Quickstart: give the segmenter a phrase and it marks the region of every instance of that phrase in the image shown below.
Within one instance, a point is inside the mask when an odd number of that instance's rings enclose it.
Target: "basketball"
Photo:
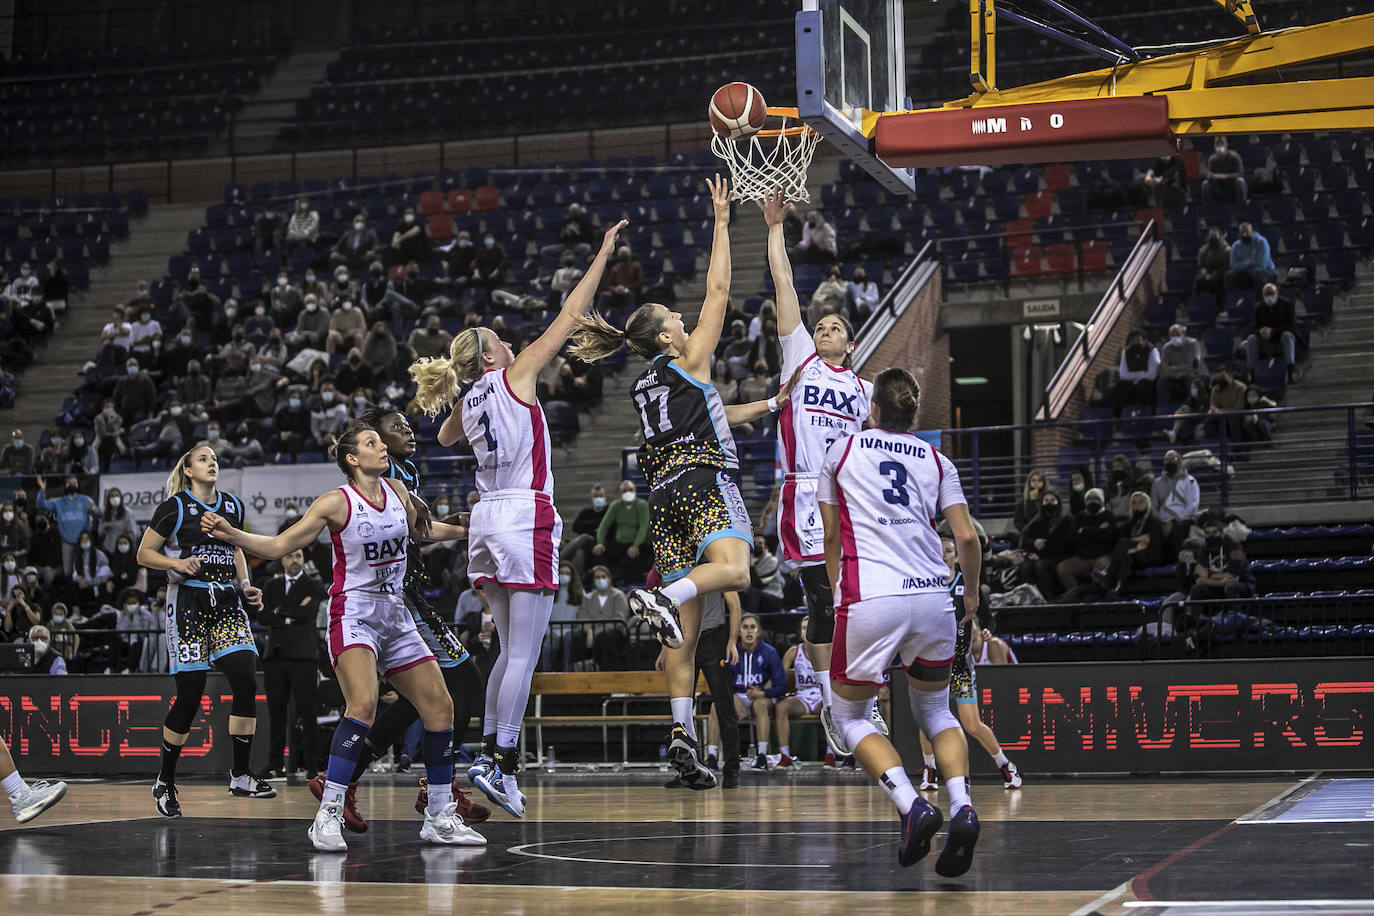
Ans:
[[[708,110],[710,123],[716,134],[730,140],[738,140],[751,136],[763,126],[766,115],[766,103],[760,91],[751,85],[743,82],[732,82],[717,90],[713,95]]]

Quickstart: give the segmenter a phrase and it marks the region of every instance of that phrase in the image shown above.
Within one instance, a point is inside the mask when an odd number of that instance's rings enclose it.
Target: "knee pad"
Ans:
[[[908,689],[913,715],[917,724],[927,737],[933,740],[939,733],[949,729],[960,729],[959,722],[949,708],[949,690],[947,684],[943,689],[932,691],[922,691],[908,685]]]
[[[879,733],[869,717],[872,697],[860,700],[850,700],[835,694],[832,699],[832,716],[835,724],[840,731],[852,753],[862,741],[870,735]]]
[[[206,672],[181,672],[174,675],[176,687],[176,695],[164,721],[165,726],[175,733],[183,735],[189,733],[191,725],[199,711],[200,702],[206,682]]]
[[[808,641],[814,644],[829,644],[833,642],[835,623],[833,604],[833,595],[826,568],[822,565],[802,567],[800,578],[802,582],[808,612],[807,637]]]
[[[906,670],[919,681],[936,682],[948,680],[951,674],[951,664],[930,665],[918,660]]]
[[[232,693],[230,715],[243,718],[256,718],[256,695],[255,654],[247,651],[232,652],[220,658],[218,664],[229,683]]]

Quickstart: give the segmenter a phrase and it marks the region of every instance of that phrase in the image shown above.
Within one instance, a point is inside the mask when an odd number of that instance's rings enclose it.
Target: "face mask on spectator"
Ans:
[[[318,304],[314,300],[306,303],[305,307],[307,312],[315,312],[318,308]]]
[[[495,239],[491,237],[484,238],[484,243],[485,247],[489,248],[493,248],[495,245]]]
[[[127,366],[126,371],[127,375],[132,376],[136,375],[139,371],[137,366]]]
[[[200,285],[200,280],[192,278],[188,280],[188,290],[194,291],[198,289]]]
[[[32,644],[35,656],[40,657],[47,652],[50,644],[47,640],[38,639],[33,641]]]
[[[130,545],[127,543],[119,543],[116,548],[119,553],[124,554],[128,553],[130,549]]]
[[[605,591],[609,589],[610,585],[610,580],[604,577],[596,577],[594,580],[594,585],[597,591]]]
[[[180,344],[184,346],[188,346],[192,343],[192,339],[190,335],[180,335],[179,340]]]
[[[636,496],[635,491],[631,490],[629,491],[625,491],[621,493],[621,500],[626,504],[631,504],[635,502]]]
[[[133,614],[137,612],[138,608],[138,603],[127,603],[124,607],[124,611],[129,614]]]
[[[334,392],[330,391],[325,391],[321,393],[322,401],[327,404],[330,403],[334,400]]]
[[[64,488],[66,495],[74,495],[77,493],[78,489],[77,485],[73,483],[67,483]]]
[[[353,223],[353,228],[358,231],[362,231],[364,227],[364,222],[361,220],[355,220]]]
[[[410,279],[414,279],[418,277],[419,273],[418,269],[412,268],[408,268],[407,273],[407,277]]]
[[[408,213],[404,215],[404,221],[408,224],[413,224],[415,220],[414,215]]]
[[[571,575],[566,573],[559,573],[558,579],[560,587],[565,587],[569,585],[571,581]]]
[[[278,287],[284,288],[287,286],[288,280],[286,276],[281,276],[277,278],[277,283]]]
[[[84,540],[79,541],[79,548],[83,551],[87,551],[91,549],[91,541],[82,539]]]
[[[1276,304],[1278,298],[1276,294],[1264,294],[1263,299],[1264,303],[1271,306]]]
[[[375,278],[380,278],[383,274],[383,270],[380,268],[373,268],[371,271],[371,276]]]
[[[26,278],[31,275],[31,270],[26,267],[25,268],[21,268],[20,272],[21,276]]]
[[[60,612],[57,612],[52,614],[52,620],[54,624],[62,624],[66,619],[66,615]]]
[[[457,242],[457,245],[462,248],[468,248],[472,247],[472,241],[468,238],[460,237]]]
[[[1180,466],[1178,461],[1165,461],[1164,467],[1167,474],[1173,475],[1178,471]]]
[[[435,512],[436,516],[441,518],[449,514],[450,508],[449,504],[443,503],[438,503],[435,507]]]
[[[341,306],[344,311],[350,311],[353,307],[353,302],[345,300]]]
[[[231,319],[236,315],[237,311],[236,307],[232,306],[227,306],[224,311],[226,318]]]
[[[141,322],[146,323],[151,320],[151,313],[147,312],[143,312],[140,316]]]
[[[179,406],[174,406],[170,408],[170,412],[171,416],[176,417],[181,415],[183,409]]]
[[[73,438],[72,442],[73,446],[80,448],[80,447],[84,446],[85,442],[84,437],[77,436]]]
[[[314,272],[307,272],[305,276],[305,281],[308,283],[314,283],[316,279]]]
[[[117,508],[122,505],[122,497],[118,496],[113,496],[109,498],[109,506]]]
[[[301,405],[301,402],[299,398],[290,398],[288,402],[291,409],[299,409]]]
[[[16,564],[14,560],[9,560],[3,562],[3,568],[5,572],[13,572],[16,568]],[[5,514],[10,517],[5,520],[7,521],[12,520],[12,513],[7,513]]]
[[[361,406],[365,405],[366,401],[365,396],[361,395],[355,395],[353,399],[355,406]]]
[[[23,448],[24,444],[24,438],[17,438],[12,440],[13,444],[16,448]]]
[[[266,310],[264,306],[257,306],[254,310],[255,315],[260,317],[265,315]]]
[[[605,508],[606,504],[606,500],[604,496],[594,496],[591,501],[593,508],[599,510]]]
[[[1042,505],[1043,512],[1049,515],[1054,515],[1058,513],[1060,509],[1060,506],[1058,502],[1047,502]]]
[[[220,435],[220,431],[214,428],[207,430],[207,439],[210,441],[216,441]]]
[[[296,519],[299,515],[299,511],[294,508],[288,508],[285,512],[286,518],[291,519]]]
[[[250,364],[250,371],[256,373],[261,371],[262,367],[260,363],[255,362],[255,363]]]

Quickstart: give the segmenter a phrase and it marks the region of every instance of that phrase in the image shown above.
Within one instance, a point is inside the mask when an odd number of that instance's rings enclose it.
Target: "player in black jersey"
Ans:
[[[632,386],[632,399],[639,414],[644,442],[639,451],[639,466],[650,484],[651,535],[657,567],[666,584],[660,589],[634,589],[628,598],[631,610],[646,622],[668,650],[665,663],[674,722],[667,754],[686,785],[695,788],[712,788],[715,778],[698,760],[692,713],[696,648],[704,594],[748,588],[752,525],[735,480],[739,465],[730,428],[778,409],[777,398],[726,407],[711,384],[711,361],[722,331],[731,274],[729,243],[730,198],[727,183],[718,176],[708,183],[716,219],[705,296],[696,328],[688,335],[680,315],[659,304],[646,304],[631,314],[622,332],[596,314],[579,319],[570,353],[589,362],[611,356],[624,344],[651,364]]]
[[[482,673],[447,622],[442,619],[423,594],[427,579],[419,546],[412,539],[407,551],[407,568],[402,594],[419,632],[438,663],[454,706],[453,747],[462,746],[474,706],[483,695]],[[414,433],[403,412],[371,406],[354,421],[377,430],[388,451],[389,470],[383,475],[403,482],[419,512],[428,517],[428,508],[420,497],[420,473],[413,459],[417,449]],[[343,809],[344,825],[355,832],[365,832],[368,825],[356,808],[356,784],[367,769],[419,719],[419,713],[409,700],[402,697],[379,714],[372,726],[350,782]],[[467,825],[485,822],[490,816],[490,809],[471,800],[453,779],[452,790],[458,813]],[[427,784],[423,778],[416,806],[420,814],[428,808]],[[325,790],[325,774],[319,774],[309,785],[318,800]]]
[[[216,512],[238,529],[244,525],[244,508],[238,497],[216,490],[219,467],[214,449],[201,442],[180,458],[165,483],[168,497],[156,508],[138,549],[137,560],[143,567],[167,572],[168,582],[164,624],[171,671],[176,684],[176,697],[164,721],[160,771],[152,789],[158,812],[167,818],[181,816],[175,781],[176,764],[198,711],[211,664],[227,676],[233,696],[228,726],[233,754],[228,794],[236,797],[275,798],[276,790],[248,770],[256,719],[256,650],[243,600],[260,610],[262,606],[261,591],[251,583],[244,551],[204,535],[200,525],[202,514]]]

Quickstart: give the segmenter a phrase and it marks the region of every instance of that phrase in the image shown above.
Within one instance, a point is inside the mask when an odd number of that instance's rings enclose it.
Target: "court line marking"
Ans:
[[[1129,880],[1121,884],[1089,903],[1073,911],[1068,916],[1088,916],[1098,911],[1102,907],[1125,895],[1129,888]]]
[[[1236,819],[1233,823],[1246,825],[1275,823],[1274,821],[1261,819],[1262,815],[1285,802],[1321,778],[1321,771],[1317,771],[1255,809]]]
[[[1264,908],[1305,906],[1322,908],[1327,907],[1344,907],[1358,906],[1360,910],[1374,912],[1374,903],[1366,899],[1296,899],[1292,900],[1228,900],[1156,901],[1132,901],[1122,904],[1127,908],[1197,908],[1220,907]]]
[[[601,837],[521,844],[508,847],[509,854],[558,861],[665,867],[779,868],[796,869],[830,869],[830,864],[789,864],[721,862],[660,862],[641,860],[628,860],[581,856],[566,856],[528,851],[533,848],[560,845],[645,840],[676,840],[694,838],[752,837],[771,836],[842,836],[846,835],[873,836],[873,831],[753,831],[744,833],[730,833],[718,832],[691,834],[613,837]]]

